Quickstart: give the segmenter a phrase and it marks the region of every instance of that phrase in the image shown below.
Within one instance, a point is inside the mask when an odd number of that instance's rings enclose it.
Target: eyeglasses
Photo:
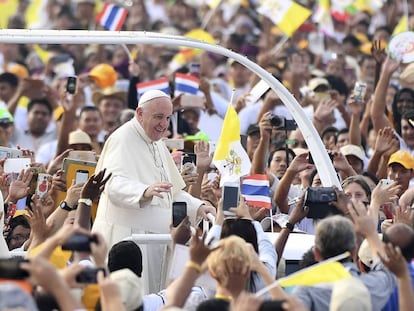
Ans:
[[[18,242],[24,242],[30,237],[23,235],[19,234],[15,234],[17,235],[11,236],[10,240],[14,240]]]

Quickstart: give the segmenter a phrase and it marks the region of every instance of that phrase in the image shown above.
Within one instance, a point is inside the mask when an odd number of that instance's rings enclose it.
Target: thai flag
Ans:
[[[168,79],[165,77],[155,80],[138,83],[136,84],[138,100],[146,91],[153,90],[159,90],[169,95],[170,94],[169,83]]]
[[[128,13],[127,9],[120,7],[110,3],[105,3],[101,11],[97,17],[97,22],[108,30],[115,31],[120,31],[126,19]]]
[[[175,91],[174,95],[176,96],[182,93],[184,93],[196,95],[198,91],[200,80],[197,78],[188,74],[176,73],[175,76]]]
[[[253,175],[247,176],[243,179],[241,193],[245,199],[247,204],[256,207],[271,209],[272,208],[269,190],[269,181],[267,175],[261,174],[257,174]]]

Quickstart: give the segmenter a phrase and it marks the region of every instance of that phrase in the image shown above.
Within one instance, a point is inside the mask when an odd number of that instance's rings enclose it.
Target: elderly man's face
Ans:
[[[139,122],[143,128],[148,137],[153,141],[157,141],[166,136],[168,129],[170,120],[172,113],[172,105],[171,100],[165,97],[161,97],[150,100],[141,107],[137,108],[137,118]]]

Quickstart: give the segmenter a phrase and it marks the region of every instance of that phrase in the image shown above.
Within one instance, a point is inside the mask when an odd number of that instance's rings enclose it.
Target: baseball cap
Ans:
[[[351,155],[356,157],[362,161],[364,161],[365,157],[364,150],[363,152],[362,148],[356,145],[350,144],[346,145],[345,145],[340,148],[340,152],[345,156],[347,156]]]
[[[308,83],[308,87],[311,91],[315,91],[318,87],[325,86],[328,90],[330,87],[330,85],[327,79],[319,77],[314,78],[310,79]]]
[[[388,160],[388,165],[395,163],[402,165],[404,168],[409,169],[414,169],[414,159],[408,152],[403,150],[399,150],[391,155],[389,161]]]
[[[84,144],[91,145],[91,139],[89,135],[85,132],[81,130],[76,130],[69,133],[68,144],[71,145],[80,144]]]
[[[95,81],[95,82],[99,87],[104,88],[110,87],[114,85],[117,79],[117,74],[115,70],[112,66],[108,64],[103,63],[95,66],[89,71],[88,76]]]
[[[170,99],[170,96],[165,93],[165,92],[158,90],[150,90],[146,92],[140,97],[138,104],[138,107],[142,107],[145,103],[153,99],[158,98],[164,97]]]
[[[143,301],[143,284],[142,279],[129,269],[123,269],[110,273],[110,279],[114,281],[118,286],[120,290],[121,296],[122,301],[125,307],[126,311],[133,311],[142,305]]]
[[[14,122],[14,119],[10,112],[5,108],[0,108],[0,124],[10,124]]]
[[[329,311],[339,311],[352,310],[365,311],[372,310],[371,296],[366,286],[362,282],[362,281],[355,277],[351,277],[342,280],[335,283],[332,292]]]
[[[358,256],[361,262],[366,266],[370,268],[371,268],[373,263],[373,259],[369,245],[367,240],[365,239],[364,239],[361,244],[358,251]],[[382,234],[379,234],[380,239],[382,240]]]
[[[115,87],[111,86],[110,86],[94,92],[92,95],[92,100],[95,105],[95,106],[99,106],[100,101],[105,97],[114,97],[119,99],[125,103],[126,103],[127,97],[127,93]]]
[[[249,126],[247,130],[247,134],[248,136],[258,132],[260,133],[260,128],[258,124],[253,124],[249,125]]]

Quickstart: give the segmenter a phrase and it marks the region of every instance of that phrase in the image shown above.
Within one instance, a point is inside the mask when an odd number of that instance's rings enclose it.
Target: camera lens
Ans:
[[[281,118],[277,116],[272,116],[271,120],[269,121],[271,121],[271,125],[274,127],[283,127],[284,120]]]

